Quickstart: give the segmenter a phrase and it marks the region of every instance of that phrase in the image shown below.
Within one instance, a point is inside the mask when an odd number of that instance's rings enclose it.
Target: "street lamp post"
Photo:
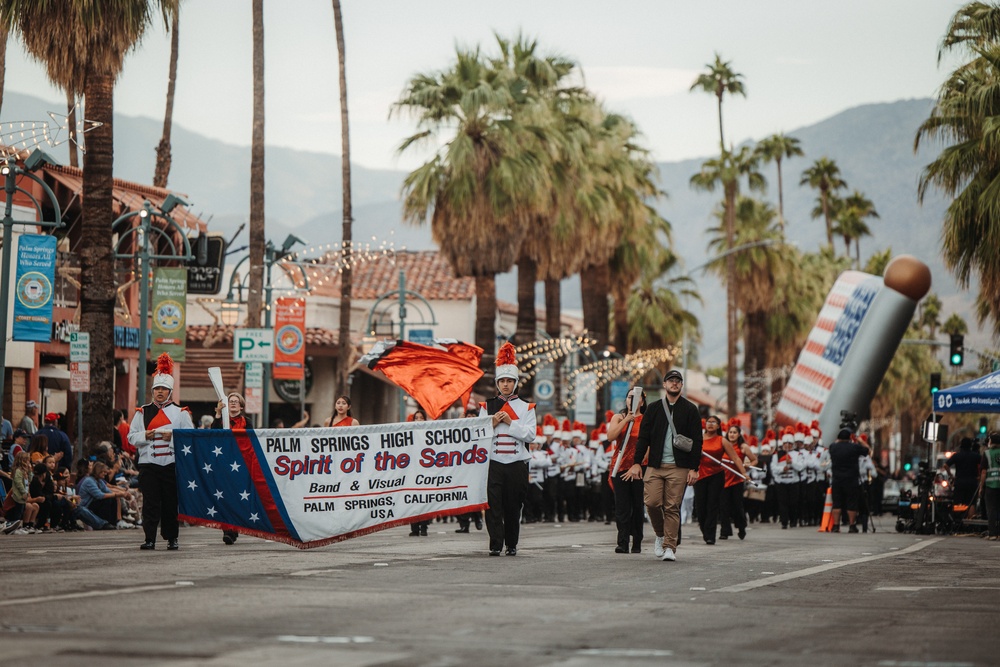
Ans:
[[[295,265],[301,272],[302,282],[300,287],[282,288],[277,289],[299,293],[306,293],[310,291],[308,277],[304,267],[300,262],[289,262],[284,260],[291,254],[291,248],[297,243],[305,245],[306,241],[294,235],[289,235],[279,249],[269,240],[265,246],[264,261],[265,272],[264,281],[264,329],[270,329],[272,325],[272,295],[275,288],[272,283],[272,267],[279,262]],[[238,262],[231,275],[227,296],[222,305],[221,316],[224,324],[235,323],[234,314],[238,316],[240,304],[245,303],[242,296],[243,288],[239,278],[239,268],[250,259],[249,254]],[[263,385],[261,423],[266,428],[269,424],[269,410],[270,388],[272,372],[272,363],[263,363],[262,367],[263,371]],[[238,300],[233,291],[238,291],[239,296]],[[303,377],[303,393],[305,381]]]
[[[0,319],[0,412],[2,412],[6,371],[7,331],[9,308],[8,297],[10,286],[11,251],[13,237],[13,229],[14,225],[33,226],[55,229],[63,227],[60,207],[54,194],[44,181],[29,171],[44,164],[44,153],[35,150],[24,162],[27,169],[17,166],[15,158],[8,156],[0,168],[0,173],[4,178],[5,205],[2,223],[3,227],[2,259],[0,257]],[[44,218],[41,203],[29,192],[17,185],[17,178],[26,178],[39,185],[52,205],[55,220],[21,221],[13,219],[13,201],[15,194],[19,192],[32,202],[40,218]]]
[[[120,223],[137,216],[140,224],[130,228],[120,236],[115,246],[115,259],[133,259],[140,276],[139,349],[139,360],[137,394],[137,400],[140,405],[146,400],[146,365],[148,358],[149,275],[152,261],[163,260],[189,261],[193,259],[190,243],[184,230],[170,217],[169,212],[178,205],[187,205],[184,201],[171,194],[165,200],[160,210],[154,209],[149,200],[145,200],[141,209],[123,214],[112,223],[113,229]],[[170,252],[162,254],[158,251],[150,252],[150,241],[153,234]],[[134,234],[135,246],[131,252],[122,252],[123,244],[131,240]],[[178,237],[182,240],[184,254],[179,254],[174,239]],[[166,224],[164,228],[151,224],[155,218],[161,218]],[[159,248],[161,244],[157,243],[154,247]]]

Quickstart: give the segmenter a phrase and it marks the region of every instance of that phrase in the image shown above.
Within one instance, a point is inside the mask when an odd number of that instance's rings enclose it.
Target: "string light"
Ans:
[[[85,146],[80,140],[85,133],[102,126],[104,123],[83,119],[78,103],[64,115],[48,111],[51,121],[12,121],[0,125],[0,153],[6,156],[12,156],[23,150],[29,150],[43,144],[53,147],[59,146],[68,140],[80,149],[83,153],[87,153]],[[80,120],[76,121],[75,132],[70,132],[69,117],[75,113]],[[62,132],[66,132],[66,138],[60,139]]]

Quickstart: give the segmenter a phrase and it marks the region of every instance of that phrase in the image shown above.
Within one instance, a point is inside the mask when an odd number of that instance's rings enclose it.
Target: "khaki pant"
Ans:
[[[676,551],[680,521],[680,507],[686,487],[688,469],[679,467],[673,464],[667,464],[659,468],[647,468],[644,478],[644,500],[655,536],[664,538],[664,546]]]

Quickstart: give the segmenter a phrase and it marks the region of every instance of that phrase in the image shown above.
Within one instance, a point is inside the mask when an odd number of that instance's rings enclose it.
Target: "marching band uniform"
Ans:
[[[542,427],[538,426],[536,430],[536,437],[530,451],[528,488],[524,516],[526,524],[542,521],[544,484],[546,471],[550,464],[548,454],[541,447],[545,441],[545,437],[542,431]]]
[[[146,542],[139,548],[145,550],[154,550],[158,526],[162,536],[168,543],[168,550],[178,550],[177,495],[174,448],[171,432],[175,429],[194,429],[190,411],[173,403],[170,398],[173,390],[173,363],[168,354],[162,353],[157,361],[157,371],[153,378],[152,389],[165,388],[170,391],[166,402],[161,404],[154,401],[137,409],[130,425],[128,441],[138,449],[139,489],[143,496],[143,527]],[[147,439],[147,431],[154,431],[153,439]]]
[[[535,404],[524,401],[516,396],[516,385],[519,378],[513,346],[508,341],[498,351],[496,359],[496,380],[513,379],[515,383],[512,392],[507,395],[500,394],[480,404],[480,416],[492,416],[503,411],[511,422],[501,421],[494,426],[494,435],[491,449],[487,487],[488,508],[486,514],[486,521],[490,539],[489,552],[491,556],[499,556],[505,544],[508,556],[516,556],[519,537],[520,516],[527,490],[529,453],[527,446],[536,436]]]
[[[794,444],[792,427],[786,427],[782,437],[782,450],[773,457],[771,463],[771,472],[778,504],[779,513],[782,529],[787,529],[789,525],[796,527],[798,516],[798,471],[796,467],[800,467],[799,458],[791,448]]]

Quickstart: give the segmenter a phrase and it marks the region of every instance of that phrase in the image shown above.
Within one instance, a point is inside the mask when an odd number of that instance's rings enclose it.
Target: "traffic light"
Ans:
[[[962,366],[964,361],[964,336],[960,334],[951,334],[950,339],[950,366]]]
[[[979,434],[984,437],[987,433],[988,425],[988,417],[980,417],[979,422]]]
[[[935,372],[930,374],[930,390],[932,395],[940,390],[941,386],[941,373]]]

